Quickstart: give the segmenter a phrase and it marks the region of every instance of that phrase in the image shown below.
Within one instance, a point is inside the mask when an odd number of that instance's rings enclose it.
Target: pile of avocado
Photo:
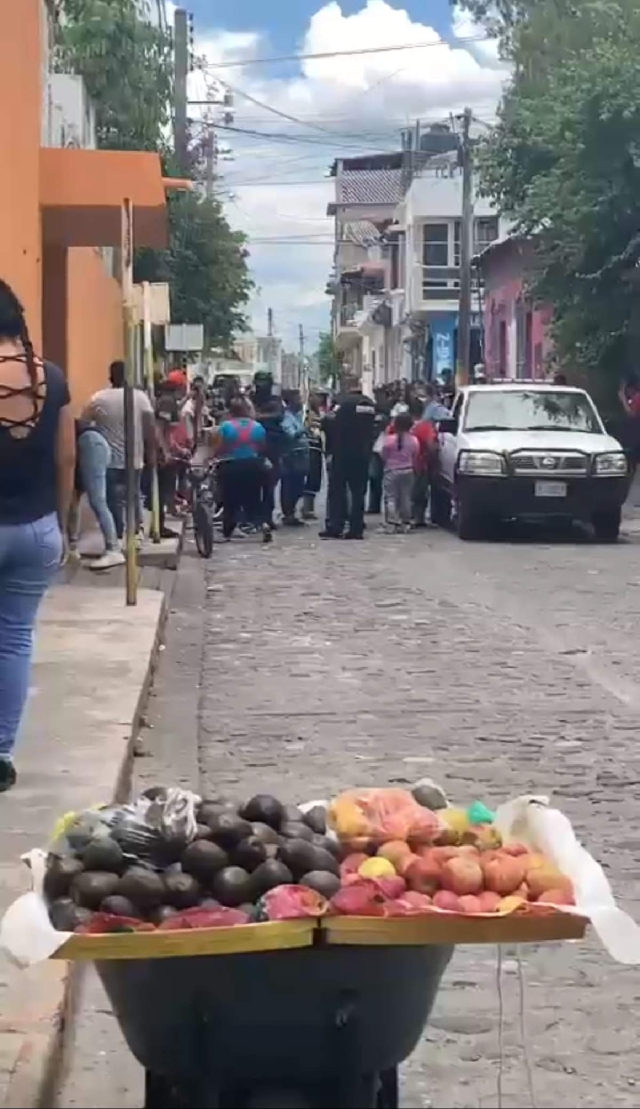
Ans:
[[[116,824],[107,834],[72,839],[72,853],[64,856],[49,855],[44,888],[53,927],[62,931],[72,931],[88,923],[96,912],[145,921],[158,925],[182,910],[198,906],[213,909],[222,906],[243,908],[253,920],[260,920],[259,899],[268,891],[280,885],[295,883],[304,885],[330,899],[340,887],[339,844],[327,835],[325,809],[319,806],[304,814],[268,795],[257,795],[239,807],[224,799],[202,800],[198,808],[196,837],[189,842],[174,836],[162,843],[151,859],[137,857],[134,848],[140,840]],[[162,790],[152,789],[145,796],[157,797]]]

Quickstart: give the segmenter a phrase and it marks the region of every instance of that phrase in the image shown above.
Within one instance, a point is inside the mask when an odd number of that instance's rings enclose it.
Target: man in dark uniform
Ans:
[[[327,419],[324,427],[330,463],[327,521],[326,529],[320,533],[322,539],[342,538],[346,520],[350,526],[345,538],[361,540],[364,534],[364,504],[368,478],[370,458],[375,436],[375,405],[373,400],[363,394],[358,379],[354,377],[348,380],[345,392],[338,397],[335,408]]]

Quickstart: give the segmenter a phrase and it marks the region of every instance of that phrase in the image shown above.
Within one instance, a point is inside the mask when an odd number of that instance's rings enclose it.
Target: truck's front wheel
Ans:
[[[619,536],[621,521],[621,510],[619,507],[600,511],[594,514],[592,522],[596,538],[600,541],[605,542],[616,542]]]

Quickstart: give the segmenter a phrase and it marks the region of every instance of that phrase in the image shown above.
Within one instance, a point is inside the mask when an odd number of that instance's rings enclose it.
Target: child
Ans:
[[[384,465],[384,475],[385,523],[393,525],[394,530],[409,531],[411,527],[413,490],[416,470],[420,449],[418,441],[411,433],[413,421],[411,415],[405,411],[396,416],[393,427],[386,435],[382,447],[382,457]]]

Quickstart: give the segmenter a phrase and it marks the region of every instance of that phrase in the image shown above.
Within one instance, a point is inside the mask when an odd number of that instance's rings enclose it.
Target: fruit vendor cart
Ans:
[[[194,931],[73,936],[54,957],[94,961],[129,1047],[146,1072],[146,1106],[150,1109],[185,1107],[327,1109],[391,1109],[398,1105],[397,1068],[415,1049],[430,1015],[437,991],[456,944],[522,943],[580,939],[588,922],[580,916],[551,910],[543,916],[515,914],[477,918],[438,913],[425,918],[377,919],[362,917],[326,917]]]

